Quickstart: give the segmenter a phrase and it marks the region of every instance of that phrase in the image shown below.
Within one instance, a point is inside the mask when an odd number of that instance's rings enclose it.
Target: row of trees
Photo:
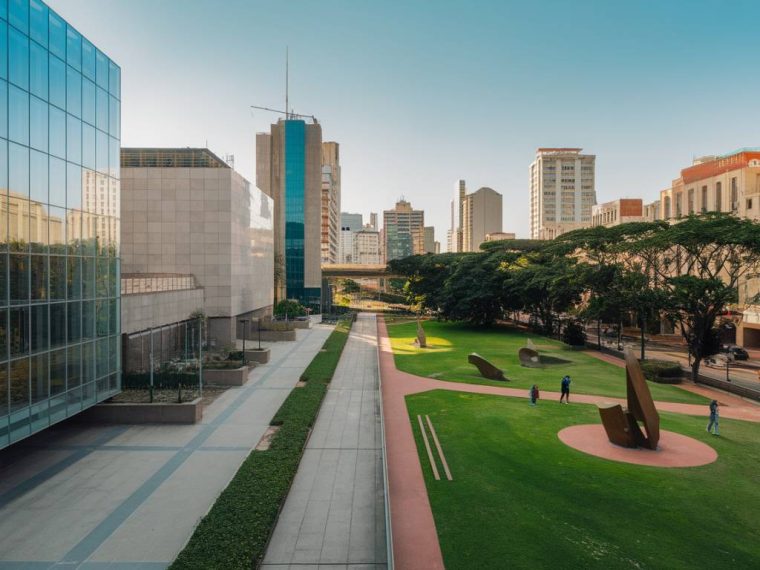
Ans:
[[[552,241],[512,240],[485,243],[479,253],[424,255],[391,261],[388,269],[406,276],[405,290],[409,302],[419,308],[449,320],[465,320],[479,324],[490,324],[512,312],[528,312],[533,323],[547,334],[557,334],[562,319],[596,324],[632,321],[641,329],[642,359],[644,355],[644,331],[658,329],[662,319],[667,319],[683,333],[692,358],[692,375],[696,378],[701,362],[720,348],[717,326],[730,303],[736,302],[739,282],[754,276],[760,268],[760,224],[723,214],[706,214],[685,218],[677,223],[647,222],[583,229],[565,234]]]

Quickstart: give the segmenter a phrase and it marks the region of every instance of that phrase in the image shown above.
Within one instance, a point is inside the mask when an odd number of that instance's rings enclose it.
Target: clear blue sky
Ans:
[[[254,133],[267,129],[273,115],[248,110],[249,104],[284,107],[284,51],[289,45],[291,58],[290,105],[298,112],[316,115],[322,124],[324,139],[341,143],[343,210],[364,213],[390,208],[401,194],[425,212],[426,223],[436,225],[436,238],[445,246],[449,204],[457,178],[465,178],[471,191],[487,185],[504,194],[504,230],[528,237],[528,167],[538,146],[578,146],[597,155],[597,194],[599,202],[622,197],[653,199],[696,155],[724,153],[740,146],[760,146],[760,72],[760,1],[651,0],[432,1],[402,1],[90,0],[49,0],[51,6],[122,66],[122,145],[127,146],[203,146],[206,142],[218,154],[234,153],[238,170],[251,181],[255,180]]]

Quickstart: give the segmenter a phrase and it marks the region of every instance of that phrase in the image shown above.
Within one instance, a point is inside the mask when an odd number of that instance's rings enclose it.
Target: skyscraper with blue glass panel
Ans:
[[[120,344],[119,227],[120,67],[40,0],[0,0],[0,449],[110,397],[120,390],[119,361]]]

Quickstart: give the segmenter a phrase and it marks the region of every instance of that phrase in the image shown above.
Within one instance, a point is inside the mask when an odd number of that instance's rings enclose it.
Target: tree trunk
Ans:
[[[601,333],[601,319],[597,319],[597,326],[598,346],[598,350],[600,351],[602,350]]]
[[[691,366],[691,370],[692,382],[696,383],[698,379],[699,372],[701,361],[701,357],[694,356]]]
[[[622,346],[622,330],[623,326],[622,324],[622,320],[620,320],[618,326],[618,331],[617,346],[618,350],[620,350]]]

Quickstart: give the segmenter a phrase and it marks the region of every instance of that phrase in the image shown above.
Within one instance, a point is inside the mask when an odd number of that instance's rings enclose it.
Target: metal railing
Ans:
[[[190,274],[156,274],[123,274],[121,278],[121,295],[141,294],[185,290],[190,290],[198,288],[194,275]]]

